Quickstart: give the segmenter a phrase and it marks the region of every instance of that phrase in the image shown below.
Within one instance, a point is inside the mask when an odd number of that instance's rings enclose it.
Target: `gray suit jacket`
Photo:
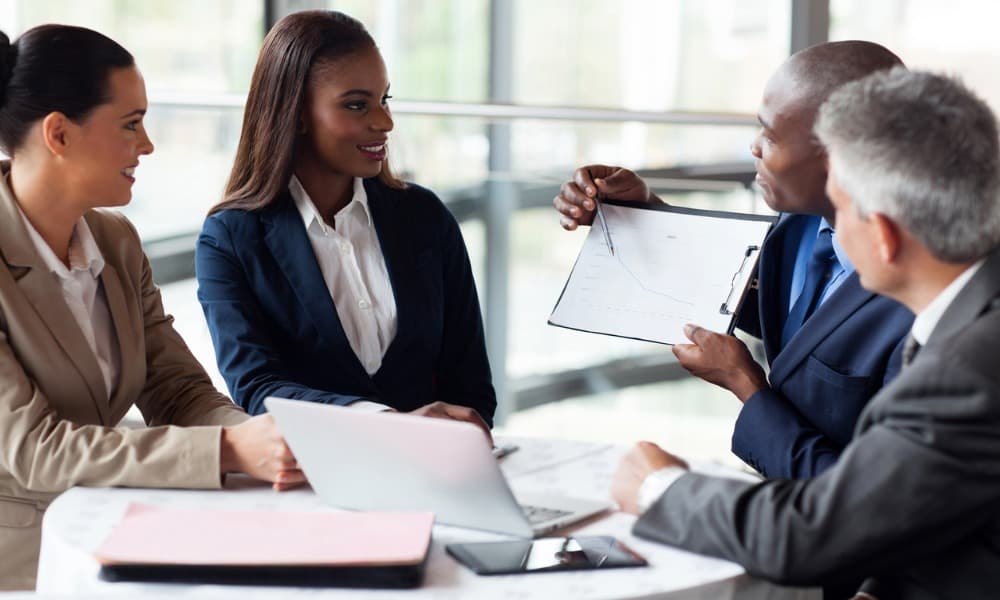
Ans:
[[[172,327],[172,318],[165,314],[137,233],[125,218],[111,211],[90,211],[84,216],[107,263],[100,277],[116,332],[121,357],[120,382],[109,398],[97,361],[62,296],[60,285],[36,252],[3,176],[10,166],[0,162],[0,590],[33,588],[43,511],[54,496],[74,485],[211,488],[220,486],[220,425],[240,423],[248,417],[213,387],[207,375]],[[138,405],[151,428],[138,430],[114,429],[133,403]],[[215,425],[182,428],[167,425]]]
[[[1000,596],[1000,451],[1000,253],[995,251],[953,302],[914,361],[872,400],[860,417],[855,436],[835,466],[817,478],[802,481],[774,480],[756,484],[692,474],[683,475],[635,524],[635,534],[693,551],[742,563],[751,574],[783,583],[837,585],[875,575],[880,598],[994,598]]]

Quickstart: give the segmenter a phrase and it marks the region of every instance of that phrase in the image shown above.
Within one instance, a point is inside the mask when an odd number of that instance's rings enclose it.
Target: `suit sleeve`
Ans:
[[[1000,410],[996,397],[997,383],[979,371],[972,373],[956,362],[943,359],[933,371],[937,379],[919,373],[891,387],[892,398],[879,402],[871,423],[849,446],[839,461],[822,475],[807,481],[775,480],[754,484],[690,474],[679,479],[635,524],[636,534],[682,548],[739,562],[753,575],[789,584],[811,584],[855,580],[912,563],[963,540],[992,519],[1000,496]]]
[[[164,312],[161,296],[146,256],[142,253],[139,283],[142,306],[146,367],[146,382],[136,403],[148,424],[156,426],[168,424],[184,426],[203,425],[236,425],[248,419],[248,415],[227,397],[216,390],[204,368],[193,355],[173,326],[173,318]],[[137,232],[128,224],[135,238],[136,248],[141,247]]]
[[[844,447],[819,429],[799,412],[788,398],[774,389],[767,388],[757,392],[747,400],[740,412],[735,424],[731,451],[766,477],[774,478],[801,479],[818,476],[833,465],[842,453]],[[905,339],[900,339],[893,351],[884,371],[881,387],[889,383],[900,371],[902,347]]]
[[[197,243],[196,262],[198,297],[203,309],[215,348],[218,366],[235,401],[251,414],[265,413],[264,399],[273,396],[331,404],[346,405],[364,398],[356,395],[346,395],[311,388],[296,382],[289,372],[272,337],[268,333],[268,318],[263,313],[236,253],[231,233],[221,220],[210,216],[206,221]]]
[[[497,404],[485,343],[484,332],[480,306],[467,250],[458,225],[453,216],[443,208],[444,230],[443,265],[445,306],[444,311],[444,327],[441,354],[437,370],[437,387],[441,401],[473,407],[491,427]]]
[[[777,478],[800,479],[817,476],[835,463],[844,448],[827,436],[796,410],[791,401],[775,389],[765,388],[757,392],[746,401],[736,420],[732,440],[732,452],[766,477]]]
[[[73,422],[60,416],[22,366],[5,330],[0,330],[0,460],[0,467],[7,472],[24,488],[35,492],[58,493],[75,485],[194,488],[220,488],[220,426],[174,426],[237,423],[247,418],[245,414],[212,389],[208,378],[171,327],[169,317],[165,317],[146,260],[142,255],[143,313],[145,335],[158,337],[147,341],[145,357],[122,356],[122,361],[146,360],[151,377],[146,383],[139,401],[148,420],[164,425],[134,430]],[[141,254],[138,238],[124,241]],[[91,402],[85,391],[81,391],[80,402]]]

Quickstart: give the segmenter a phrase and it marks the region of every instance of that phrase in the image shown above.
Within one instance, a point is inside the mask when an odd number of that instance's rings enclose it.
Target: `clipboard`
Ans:
[[[604,202],[607,223],[615,244],[614,254],[608,251],[602,226],[595,220],[549,318],[548,324],[569,329],[670,345],[689,342],[683,334],[683,324],[694,323],[719,333],[733,333],[738,314],[748,295],[757,285],[757,262],[764,240],[777,219],[776,215],[759,215],[662,205],[608,200]]]
[[[94,554],[101,566],[99,577],[104,581],[122,582],[129,581],[312,587],[412,588],[421,584],[426,568],[434,519],[433,513],[359,512],[338,511],[288,512],[253,510],[213,510],[151,506],[132,503],[123,518]]]

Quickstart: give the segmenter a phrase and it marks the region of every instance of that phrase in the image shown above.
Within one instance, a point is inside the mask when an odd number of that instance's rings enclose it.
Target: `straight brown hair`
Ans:
[[[335,61],[377,46],[363,24],[348,15],[335,11],[314,10],[293,13],[280,20],[265,37],[252,78],[244,114],[241,134],[233,166],[222,201],[211,208],[209,214],[231,208],[250,210],[262,209],[278,199],[287,187],[293,172],[298,125],[302,117],[310,72],[318,61]],[[389,187],[403,189],[406,184],[393,175],[385,158],[378,178]]]

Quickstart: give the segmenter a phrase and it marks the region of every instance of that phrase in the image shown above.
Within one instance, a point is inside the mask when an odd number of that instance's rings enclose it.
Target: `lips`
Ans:
[[[133,182],[135,181],[134,174],[137,165],[133,165],[122,169],[121,174]]]
[[[376,143],[360,145],[357,146],[361,153],[371,160],[380,161],[384,160],[386,153],[386,141],[376,142]]]

